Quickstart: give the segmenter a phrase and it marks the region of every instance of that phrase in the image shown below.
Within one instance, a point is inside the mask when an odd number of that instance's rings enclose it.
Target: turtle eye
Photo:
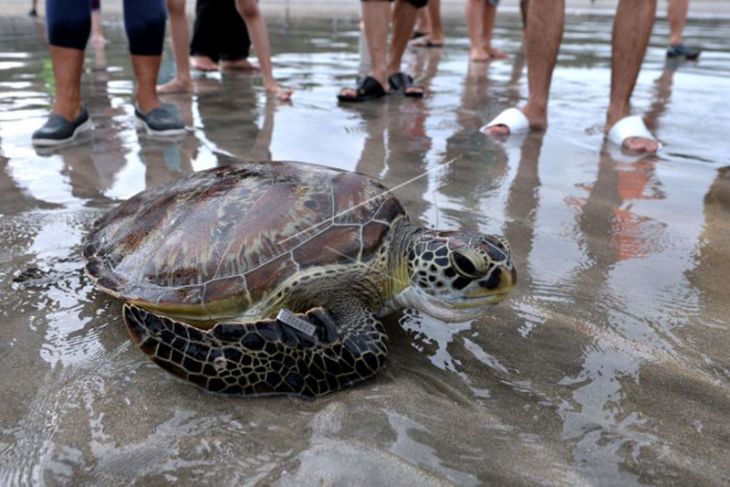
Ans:
[[[478,255],[469,255],[461,251],[454,251],[451,255],[451,263],[455,270],[462,276],[474,279],[482,277],[486,274],[487,269],[483,259]]]

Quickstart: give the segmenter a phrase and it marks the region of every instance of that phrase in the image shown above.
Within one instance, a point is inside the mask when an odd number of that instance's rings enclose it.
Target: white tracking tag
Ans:
[[[289,310],[282,308],[277,315],[277,320],[313,338],[316,332],[316,326],[297,316]]]

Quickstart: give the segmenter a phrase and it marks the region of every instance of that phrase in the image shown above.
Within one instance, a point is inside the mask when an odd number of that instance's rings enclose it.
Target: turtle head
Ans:
[[[418,309],[434,317],[448,322],[463,321],[479,317],[489,308],[504,300],[511,289],[516,285],[517,279],[511,256],[509,243],[502,236],[490,236],[458,231],[426,231],[413,236],[408,255],[407,264],[410,277],[410,285],[403,293],[408,306]]]

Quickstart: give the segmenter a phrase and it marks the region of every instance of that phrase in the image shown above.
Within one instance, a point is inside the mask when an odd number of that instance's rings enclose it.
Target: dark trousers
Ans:
[[[129,42],[130,54],[137,55],[158,56],[162,54],[167,13],[163,0],[123,0],[125,28]],[[88,0],[46,0],[46,20],[49,42],[53,46],[84,50],[90,33],[92,2]]]
[[[190,54],[194,56],[207,56],[215,62],[221,61],[233,61],[248,58],[251,44],[245,23],[235,7],[235,0],[196,0],[196,16],[193,28],[193,34],[190,47]]]

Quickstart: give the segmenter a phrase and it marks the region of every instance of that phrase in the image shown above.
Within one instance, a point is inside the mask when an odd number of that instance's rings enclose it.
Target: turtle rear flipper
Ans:
[[[332,317],[319,307],[305,313],[292,315],[315,326],[316,332],[312,336],[279,320],[221,323],[207,331],[152,313],[134,305],[125,304],[123,310],[124,321],[133,340],[156,363],[168,371],[211,391],[231,394],[262,395],[282,394],[315,397],[332,392],[373,376],[383,363],[386,355],[386,336],[381,323],[355,302],[355,306],[348,306],[346,314]]]

